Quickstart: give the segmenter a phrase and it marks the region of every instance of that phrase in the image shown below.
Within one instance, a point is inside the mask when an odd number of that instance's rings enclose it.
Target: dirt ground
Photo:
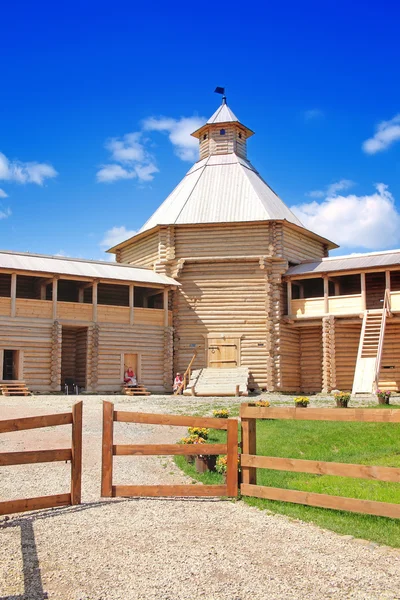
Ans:
[[[400,552],[319,529],[313,525],[260,511],[243,503],[215,499],[100,499],[101,432],[101,404],[103,399],[114,401],[116,409],[178,414],[211,413],[213,404],[230,407],[240,399],[212,399],[153,396],[146,398],[128,398],[120,396],[82,396],[84,403],[84,419],[82,505],[13,515],[8,520],[0,517],[0,600],[174,600],[361,599],[392,600],[400,598]],[[51,463],[0,468],[0,500],[69,492],[70,464]],[[169,457],[115,457],[114,482],[124,484],[191,483]],[[50,428],[0,435],[0,452],[69,447],[71,426]],[[39,396],[27,398],[0,398],[0,419],[68,411],[77,398],[61,396]],[[173,443],[187,431],[181,428],[117,423],[115,437],[117,443]],[[282,397],[282,403],[292,401],[286,397]]]

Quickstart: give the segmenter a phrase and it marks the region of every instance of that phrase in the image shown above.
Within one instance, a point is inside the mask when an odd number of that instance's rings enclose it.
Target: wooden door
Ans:
[[[234,368],[238,366],[239,362],[239,340],[236,338],[223,339],[219,338],[208,339],[208,367],[213,368]]]
[[[138,366],[138,354],[136,353],[132,353],[128,354],[124,354],[124,368],[123,366],[124,373],[130,366],[134,372],[137,378],[139,379]]]

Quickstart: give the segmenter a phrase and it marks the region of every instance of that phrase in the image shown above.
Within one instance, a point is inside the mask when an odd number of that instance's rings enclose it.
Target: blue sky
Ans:
[[[191,127],[214,112],[221,99],[212,93],[216,85],[227,87],[228,103],[240,120],[257,133],[248,143],[249,158],[270,185],[290,207],[294,205],[305,225],[342,244],[341,252],[376,250],[400,246],[400,99],[398,25],[400,9],[395,2],[350,3],[339,0],[335,2],[232,2],[225,5],[184,3],[72,2],[67,4],[43,2],[5,3],[1,10],[0,41],[0,248],[103,259],[105,245],[139,228],[185,174],[195,157],[188,133]]]

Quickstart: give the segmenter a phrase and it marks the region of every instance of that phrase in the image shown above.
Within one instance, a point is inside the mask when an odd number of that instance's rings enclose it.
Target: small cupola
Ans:
[[[226,97],[223,95],[222,103],[204,126],[203,126],[190,135],[199,139],[200,161],[210,155],[217,155],[234,153],[242,158],[247,159],[247,139],[252,136],[254,132],[242,124],[228,106],[226,101]]]

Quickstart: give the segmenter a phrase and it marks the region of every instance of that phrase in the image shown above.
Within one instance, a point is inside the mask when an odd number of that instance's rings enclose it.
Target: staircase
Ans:
[[[242,395],[247,396],[248,392],[247,388],[249,375],[248,367],[237,367],[235,368],[205,368],[198,371],[193,371],[188,387],[184,392],[185,395],[208,396],[229,396]]]
[[[369,310],[364,311],[362,327],[353,385],[352,394],[365,393],[371,393],[378,388],[378,384],[382,355],[387,315],[390,314],[390,295],[386,292],[385,294],[384,305],[382,309]]]

